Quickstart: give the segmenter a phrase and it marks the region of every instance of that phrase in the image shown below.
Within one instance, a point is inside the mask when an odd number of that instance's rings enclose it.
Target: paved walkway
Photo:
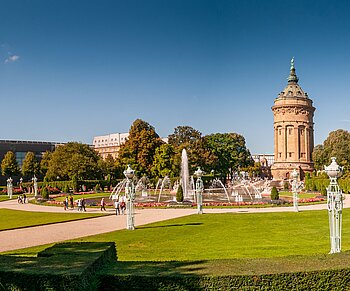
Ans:
[[[0,231],[0,252],[7,251],[62,241],[66,240],[124,229],[126,228],[126,215],[117,216],[113,215],[95,218],[84,220],[33,227],[4,231]],[[172,209],[136,209],[135,224],[137,226],[189,215],[196,213],[196,209]],[[78,214],[82,213],[75,210],[64,211],[63,207],[46,206],[42,206],[31,204],[17,204],[16,200],[0,202],[0,208],[14,209],[17,210],[47,212],[69,212]],[[273,207],[269,208],[227,208],[221,209],[217,208],[209,209],[204,209],[204,213],[255,213],[278,212],[289,212],[293,211],[293,207]],[[317,210],[326,209],[326,204],[316,204],[318,205],[299,206],[300,211]],[[350,195],[345,195],[344,208],[350,208]],[[87,211],[90,213],[100,212],[101,210],[88,208]],[[114,213],[112,208],[107,212]]]

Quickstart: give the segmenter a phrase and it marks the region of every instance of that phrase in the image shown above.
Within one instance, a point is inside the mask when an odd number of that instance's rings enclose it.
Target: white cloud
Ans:
[[[5,63],[9,63],[18,61],[20,57],[21,56],[16,55],[12,55],[8,57],[5,61]]]

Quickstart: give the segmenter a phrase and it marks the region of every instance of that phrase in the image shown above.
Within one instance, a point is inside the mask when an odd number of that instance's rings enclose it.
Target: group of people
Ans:
[[[17,200],[18,204],[27,203],[27,199],[26,194],[23,194],[23,196],[19,195],[18,194]]]
[[[125,214],[126,206],[126,204],[124,200],[120,201],[119,200],[118,198],[114,203],[115,209],[116,211],[116,215]]]
[[[71,194],[70,196],[65,198],[64,205],[64,210],[67,210],[69,207],[70,204],[70,208],[73,209],[74,209],[74,202],[73,197]],[[84,211],[86,211],[85,208],[85,200],[84,203]],[[79,210],[79,204],[78,206],[78,212]]]

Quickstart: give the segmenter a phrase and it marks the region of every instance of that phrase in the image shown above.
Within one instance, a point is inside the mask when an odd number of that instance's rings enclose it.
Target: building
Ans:
[[[43,155],[47,151],[54,151],[55,147],[56,147],[57,143],[51,142],[29,141],[2,140],[0,140],[0,157],[1,162],[7,152],[10,151],[14,152],[18,164],[21,168],[25,157],[28,152],[33,152],[38,160],[40,161]]]
[[[118,154],[119,148],[121,144],[125,143],[129,135],[129,133],[112,133],[114,134],[110,134],[99,136],[94,137],[93,141],[93,145],[94,149],[98,152],[103,159],[106,159],[107,156],[110,155],[114,158],[116,158]]]
[[[262,166],[267,167],[271,167],[273,165],[274,161],[274,154],[252,154],[252,159],[253,157],[254,162],[259,162]]]
[[[294,62],[294,57],[291,62],[290,74],[288,78],[288,84],[275,100],[272,109],[274,116],[274,163],[271,168],[273,178],[277,180],[289,178],[291,172],[295,169],[299,171],[301,179],[303,179],[305,172],[311,172],[315,169],[312,159],[312,153],[314,145],[314,127],[313,118],[315,109],[312,101],[302,89],[298,83],[298,78],[295,71]]]
[[[103,159],[106,159],[108,155],[111,155],[114,159],[118,156],[118,152],[120,147],[120,145],[124,144],[128,138],[129,134],[130,133],[114,133],[105,135],[99,136],[97,136],[93,138],[93,147],[100,155]],[[162,138],[162,140],[166,143],[168,142],[168,138]]]

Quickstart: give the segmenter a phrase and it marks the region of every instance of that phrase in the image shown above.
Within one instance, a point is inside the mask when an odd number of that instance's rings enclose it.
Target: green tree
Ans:
[[[330,132],[329,136],[327,138],[322,145],[318,145],[314,148],[312,156],[315,165],[315,169],[322,170],[324,166],[330,164],[331,160],[331,157],[336,157],[338,165],[344,166],[344,171],[348,172],[350,165],[350,132],[342,129],[338,129],[338,130]]]
[[[154,127],[148,123],[140,119],[138,119],[133,122],[129,132],[129,137],[127,141],[122,145],[121,145],[116,163],[120,171],[124,170],[129,163],[134,170],[135,170],[138,175],[146,175],[150,177],[152,175],[151,170],[153,163],[156,150],[163,142],[155,131]]]
[[[100,179],[102,175],[98,163],[100,159],[99,155],[93,150],[90,146],[76,142],[70,142],[63,145],[58,146],[56,149],[51,155],[47,172],[45,177],[49,180],[56,180],[57,177],[62,180],[72,180],[75,175],[78,180],[96,179]]]
[[[168,139],[169,143],[173,146],[175,152],[173,161],[174,167],[174,172],[175,176],[178,176],[180,172],[182,151],[185,148],[187,153],[189,164],[189,169],[192,173],[197,167],[201,167],[205,172],[210,171],[212,167],[216,162],[217,158],[211,151],[208,146],[206,138],[202,136],[201,132],[189,126],[179,126],[174,129],[174,134],[169,135]]]
[[[181,185],[179,185],[176,193],[176,198],[177,202],[183,202],[184,197],[183,194],[183,189]]]
[[[110,178],[108,179],[114,178],[116,175],[116,162],[112,155],[108,154],[105,160],[102,159],[102,157],[99,161],[99,166],[102,172],[105,177],[109,176]]]
[[[175,152],[173,146],[170,144],[162,144],[161,146],[157,148],[155,153],[153,165],[151,170],[152,172],[152,176],[155,177],[163,177],[165,176],[174,177],[175,173],[174,170],[174,163],[173,161]]]
[[[20,174],[20,169],[16,160],[15,154],[11,151],[8,151],[5,155],[2,161],[1,166],[2,171],[2,175],[7,176],[15,176]]]
[[[172,145],[176,148],[180,146],[186,145],[187,147],[190,143],[191,144],[200,139],[202,135],[201,132],[189,126],[179,126],[174,129],[174,133],[168,136],[168,143]]]
[[[217,158],[216,163],[214,168],[215,172],[220,173],[223,178],[227,177],[232,178],[235,171],[253,165],[254,163],[249,151],[246,147],[245,140],[243,136],[235,133],[217,133],[206,136],[206,137],[210,150],[214,153]]]
[[[279,200],[279,193],[276,187],[274,186],[271,190],[271,200]]]
[[[27,152],[27,153],[23,161],[22,167],[21,171],[23,176],[29,176],[38,175],[40,170],[40,168],[38,160],[36,158],[34,153],[32,152]]]
[[[43,154],[41,161],[40,162],[40,170],[42,175],[45,176],[49,167],[49,163],[51,159],[52,153],[53,152],[47,151]]]

